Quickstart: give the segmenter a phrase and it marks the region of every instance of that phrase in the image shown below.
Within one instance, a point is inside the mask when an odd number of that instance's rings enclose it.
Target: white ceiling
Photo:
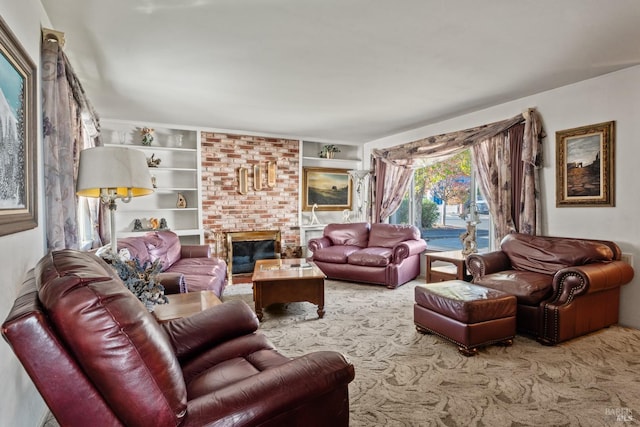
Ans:
[[[89,96],[102,117],[235,130],[297,137],[323,141],[345,141],[364,142],[634,65],[640,64],[640,0],[631,0],[163,0],[41,0],[55,30],[66,32],[66,51]]]

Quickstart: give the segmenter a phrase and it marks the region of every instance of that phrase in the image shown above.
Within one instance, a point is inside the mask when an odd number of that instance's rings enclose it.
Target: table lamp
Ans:
[[[80,151],[78,176],[76,186],[76,194],[85,197],[100,198],[102,203],[107,204],[110,210],[111,250],[113,255],[117,255],[117,244],[115,220],[116,200],[121,199],[123,203],[128,203],[134,197],[147,195],[153,192],[151,176],[149,172],[145,155],[142,151],[123,147],[94,147]]]

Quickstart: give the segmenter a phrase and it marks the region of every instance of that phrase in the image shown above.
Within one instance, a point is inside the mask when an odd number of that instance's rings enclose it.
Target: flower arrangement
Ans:
[[[164,304],[169,302],[167,297],[164,294],[164,287],[158,282],[158,275],[161,271],[162,265],[159,259],[153,262],[147,261],[141,264],[137,258],[130,259],[118,256],[107,260],[116,271],[118,275],[128,289],[144,304],[148,311],[153,311],[156,304]]]
[[[146,127],[143,127],[141,131],[142,139],[142,145],[148,146],[152,144],[154,138],[152,134],[154,130],[154,129]]]
[[[341,151],[336,145],[332,144],[327,144],[329,145],[324,145],[319,153],[319,157],[322,158],[328,158],[330,159],[334,157],[334,154]]]

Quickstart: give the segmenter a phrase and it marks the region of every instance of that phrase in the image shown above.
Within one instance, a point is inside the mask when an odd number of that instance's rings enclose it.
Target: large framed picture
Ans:
[[[556,207],[577,206],[615,206],[614,193],[614,156],[615,122],[612,121],[556,132]]]
[[[312,210],[313,206],[316,205],[316,210],[324,210],[326,211],[351,209],[352,203],[352,182],[348,170],[344,169],[305,167],[303,170],[303,210],[307,211]]]
[[[0,110],[2,129],[0,136],[0,235],[6,235],[37,227],[36,139],[36,90],[35,85],[36,67],[4,21],[0,17]]]

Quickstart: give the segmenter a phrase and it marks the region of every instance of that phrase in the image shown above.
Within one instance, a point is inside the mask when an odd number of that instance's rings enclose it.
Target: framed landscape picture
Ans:
[[[0,134],[0,194],[0,235],[5,235],[37,227],[36,138],[36,94],[35,83],[36,67],[4,21],[0,17],[0,111],[2,127]]]
[[[556,132],[556,206],[615,206],[614,193],[614,155],[615,121],[608,122],[571,129]]]
[[[315,203],[317,210],[340,210],[351,209],[352,203],[352,183],[348,170],[344,169],[305,167],[303,170],[303,210],[307,211],[312,210]]]

